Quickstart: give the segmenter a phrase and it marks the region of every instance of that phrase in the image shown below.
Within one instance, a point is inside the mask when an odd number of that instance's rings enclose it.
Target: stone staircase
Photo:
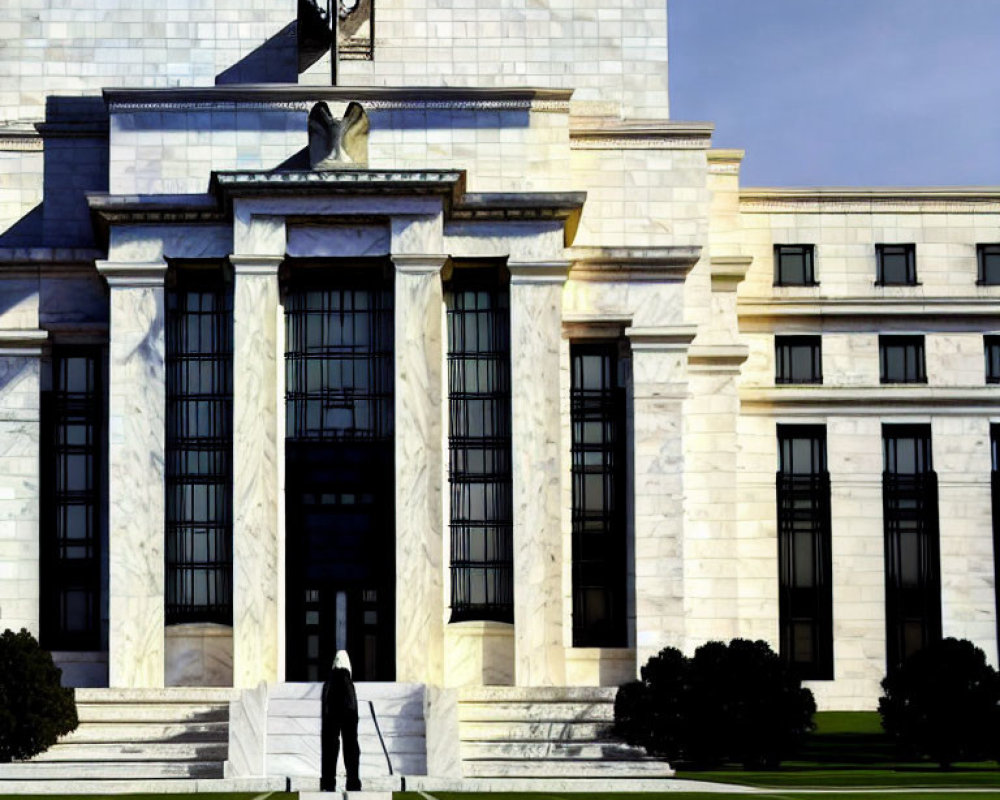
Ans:
[[[27,761],[0,765],[0,793],[25,793],[66,790],[72,792],[117,791],[125,781],[134,792],[144,787],[172,792],[180,787],[179,781],[191,788],[196,781],[221,779],[228,749],[229,701],[235,695],[231,689],[194,688],[145,690],[76,689],[79,727],[47,751]]]
[[[460,690],[458,704],[462,774],[464,778],[489,780],[506,779],[653,779],[670,777],[675,773],[666,762],[647,757],[641,748],[634,748],[614,739],[609,732],[614,719],[614,700],[616,689],[612,687],[553,687],[537,688],[515,687],[477,687]]]

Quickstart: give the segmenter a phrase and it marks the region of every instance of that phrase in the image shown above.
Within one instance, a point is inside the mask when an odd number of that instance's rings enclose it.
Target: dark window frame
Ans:
[[[831,534],[830,480],[826,465],[826,427],[822,425],[778,425],[779,468],[776,477],[779,581],[779,638],[781,655],[802,679],[829,680],[834,679],[834,653]],[[807,465],[795,464],[793,441],[809,441],[810,457]]]
[[[102,648],[101,600],[104,578],[102,546],[106,499],[103,465],[105,461],[105,356],[103,346],[71,345],[53,346],[51,389],[42,393],[40,576],[40,642],[45,649],[67,651],[96,651]],[[86,388],[70,388],[72,362],[86,361]],[[69,622],[71,603],[78,612],[81,592],[84,596],[83,627],[76,629]],[[74,477],[71,462],[78,466],[83,459],[84,487],[75,486],[79,476]]]
[[[978,243],[977,248],[977,285],[984,286],[995,286],[1000,285],[1000,243]],[[993,274],[988,268],[990,264],[995,264]]]
[[[509,279],[496,267],[461,267],[457,267],[446,287],[449,441],[451,622],[475,620],[513,623],[513,529]]]
[[[941,608],[940,549],[936,474],[933,470],[930,425],[904,425],[882,424],[884,469],[883,474],[883,512],[886,613],[886,654],[888,671],[893,672],[910,653],[942,637]]]
[[[984,335],[985,382],[988,384],[1000,384],[1000,335]]]
[[[165,624],[205,623],[232,624],[233,544],[233,288],[220,266],[172,270],[166,297],[166,454]]]
[[[905,335],[878,335],[880,384],[927,384],[925,335],[921,334],[907,334]],[[902,358],[903,362],[902,376],[899,380],[894,369],[890,375],[890,364],[891,351],[903,348]]]
[[[894,244],[876,243],[877,268],[875,286],[915,286],[920,285],[917,279],[915,254],[916,256],[916,246],[912,243]],[[906,257],[905,272],[903,280],[886,280],[885,260],[887,256],[891,257],[902,256]]]
[[[809,384],[823,384],[822,359],[822,337],[818,335],[775,335],[775,384],[780,385]],[[809,355],[810,367],[808,372],[805,376],[797,374],[795,368],[796,362],[792,350],[805,348],[812,350]]]
[[[997,642],[1000,642],[1000,424],[994,423],[990,425],[991,465],[991,501],[995,590],[995,609]]]
[[[570,393],[571,427],[573,647],[626,647],[628,643],[626,586],[627,556],[626,516],[626,394],[622,376],[621,341],[574,341],[570,345],[571,388]],[[594,596],[602,598],[603,615],[594,615],[591,602]],[[591,374],[595,362],[599,363],[599,375]],[[596,376],[598,386],[588,385]]]
[[[815,278],[815,244],[779,244],[774,246],[773,256],[774,260],[774,271],[773,286],[818,286],[819,282]],[[783,255],[794,256],[801,256],[803,260],[802,275],[802,280],[789,279],[781,260]]]

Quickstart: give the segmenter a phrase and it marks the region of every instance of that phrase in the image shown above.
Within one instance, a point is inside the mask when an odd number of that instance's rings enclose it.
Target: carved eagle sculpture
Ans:
[[[368,145],[369,123],[368,116],[362,107],[354,101],[349,104],[342,119],[335,120],[326,102],[318,102],[309,114],[309,149],[310,167],[315,170],[326,170],[352,168],[366,168],[368,161]]]

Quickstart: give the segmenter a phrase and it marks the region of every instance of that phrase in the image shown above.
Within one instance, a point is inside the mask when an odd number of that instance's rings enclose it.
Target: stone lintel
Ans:
[[[991,386],[945,387],[930,387],[925,384],[913,385],[855,387],[805,386],[742,388],[740,394],[741,413],[760,415],[778,414],[814,416],[828,414],[857,416],[918,415],[995,415],[1000,409],[1000,394]]]
[[[110,288],[136,288],[163,287],[168,264],[162,261],[154,262],[112,262],[98,260],[96,264],[97,270],[105,279]]]
[[[749,355],[749,349],[747,345],[733,344],[723,345],[693,345],[688,350],[688,363],[690,371],[720,373],[738,373],[742,364],[746,361]]]
[[[236,275],[255,275],[266,276],[270,275],[277,276],[281,265],[285,260],[283,256],[260,255],[230,255],[229,260]]]
[[[686,352],[697,333],[698,329],[696,325],[675,325],[667,326],[628,327],[625,331],[625,336],[629,339],[633,351]]]
[[[442,272],[451,256],[440,254],[417,255],[413,254],[394,254],[390,256],[397,272],[404,274],[425,275]]]
[[[632,315],[600,314],[569,314],[563,316],[563,337],[569,339],[604,339],[621,337],[632,324]]]
[[[714,256],[710,258],[711,270],[711,278],[712,290],[718,292],[735,291],[740,283],[744,280],[753,260],[753,256],[735,255],[727,256]]]
[[[8,329],[0,331],[0,356],[15,357],[42,356],[45,351],[48,343],[49,331],[38,329]]]
[[[663,247],[574,247],[567,250],[572,262],[571,279],[578,280],[615,282],[625,280],[634,282],[647,281],[683,281],[702,256],[701,246],[667,246]]]
[[[570,261],[540,261],[538,262],[508,262],[507,267],[510,273],[512,284],[564,284],[569,273]]]

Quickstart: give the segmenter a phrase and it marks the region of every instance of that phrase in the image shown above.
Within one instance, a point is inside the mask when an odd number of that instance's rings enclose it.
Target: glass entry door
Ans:
[[[391,273],[377,265],[364,269],[341,268],[330,263],[293,265],[286,287],[286,482],[286,675],[291,682],[324,680],[337,649],[349,651],[356,680],[394,680],[394,630],[395,546],[393,414],[393,321]]]

